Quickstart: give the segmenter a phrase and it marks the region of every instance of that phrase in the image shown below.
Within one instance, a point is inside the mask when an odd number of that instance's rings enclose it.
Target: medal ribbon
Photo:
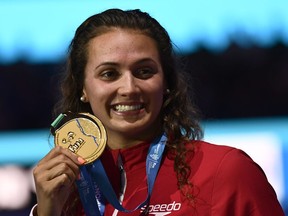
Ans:
[[[156,179],[157,174],[159,170],[162,157],[164,151],[167,138],[165,134],[161,135],[163,136],[158,137],[155,141],[151,143],[146,160],[146,169],[147,179],[148,193],[146,199],[136,207],[131,210],[126,209],[120,204],[118,199],[110,183],[100,159],[98,159],[92,163],[84,166],[80,167],[80,179],[76,181],[83,206],[85,212],[87,216],[100,216],[104,215],[105,203],[104,196],[115,209],[124,212],[132,212],[143,207],[148,204],[151,196],[153,187]],[[97,187],[99,188],[101,193],[99,194],[96,193],[97,198],[96,200],[95,193]]]

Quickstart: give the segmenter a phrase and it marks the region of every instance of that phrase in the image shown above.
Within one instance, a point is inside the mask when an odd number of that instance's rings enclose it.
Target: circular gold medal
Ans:
[[[80,113],[73,118],[66,122],[62,125],[55,131],[54,140],[56,146],[58,145],[68,149],[72,152],[80,156],[86,160],[86,164],[90,163],[96,160],[101,155],[105,148],[107,140],[107,137],[105,129],[102,123],[99,119],[92,115],[88,113]]]

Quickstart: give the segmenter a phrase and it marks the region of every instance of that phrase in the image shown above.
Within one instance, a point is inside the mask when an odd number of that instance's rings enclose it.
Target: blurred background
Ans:
[[[263,168],[288,216],[288,2],[284,0],[256,0],[252,1],[206,0],[201,1],[191,0],[140,0],[136,1],[126,0],[85,1],[67,0],[58,1],[54,0],[0,0],[0,7],[0,208],[0,216],[17,216],[28,215],[32,206],[36,203],[33,180],[31,172],[36,163],[53,147],[53,141],[49,135],[49,125],[53,121],[51,113],[58,94],[56,83],[59,75],[63,70],[67,49],[75,30],[88,16],[106,9],[115,7],[125,9],[139,8],[151,14],[167,29],[175,45],[175,52],[184,62],[185,67],[192,77],[191,84],[194,90],[193,96],[203,115],[203,127],[205,131],[205,140],[218,144],[228,145],[243,149]]]

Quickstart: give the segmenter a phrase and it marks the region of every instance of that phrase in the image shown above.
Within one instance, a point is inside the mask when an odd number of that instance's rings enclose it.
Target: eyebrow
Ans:
[[[96,66],[94,70],[98,69],[99,67],[106,66],[118,66],[119,64],[120,63],[112,62],[106,61],[108,62],[104,62],[97,66]],[[156,64],[156,63],[153,59],[149,58],[145,58],[141,59],[133,63],[133,65],[138,64],[144,63],[147,62],[151,62]]]
[[[113,62],[105,62],[101,63],[101,64],[96,66],[94,70],[98,69],[99,67],[106,66],[116,66],[120,64]]]
[[[140,60],[135,62],[135,64],[143,63],[148,62],[152,62],[156,64],[156,63],[153,59],[149,58],[143,58],[145,59],[140,59]]]

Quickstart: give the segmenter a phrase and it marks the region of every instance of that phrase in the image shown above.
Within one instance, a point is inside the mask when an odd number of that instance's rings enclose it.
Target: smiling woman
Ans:
[[[155,41],[152,38],[131,29],[116,28],[95,38],[89,43],[87,64],[85,68],[85,74],[83,90],[83,95],[86,99],[85,102],[89,103],[93,112],[103,123],[106,127],[109,139],[108,144],[113,149],[123,148],[132,146],[142,140],[152,140],[156,133],[160,127],[160,111],[163,101],[163,96],[165,92],[165,82],[161,64]]]
[[[70,46],[66,72],[63,78],[62,89],[63,97],[56,108],[57,113],[76,122],[82,136],[90,136],[95,128],[88,127],[88,134],[77,116],[87,113],[93,115],[101,121],[107,132],[107,145],[100,158],[88,163],[79,155],[59,146],[52,149],[38,164],[34,170],[37,200],[37,205],[30,214],[47,215],[136,215],[160,214],[183,215],[207,215],[212,213],[218,216],[234,215],[243,216],[250,215],[257,216],[284,215],[274,190],[260,167],[244,152],[236,148],[211,144],[201,140],[202,136],[197,110],[188,94],[188,81],[183,71],[176,71],[176,65],[173,56],[171,39],[165,29],[147,13],[137,10],[110,9],[90,17],[79,26]],[[69,135],[73,129],[69,129],[64,135]],[[85,146],[85,141],[81,139],[81,146]],[[63,146],[68,142],[62,140]],[[62,116],[56,125],[63,120]],[[62,128],[67,124],[63,123]]]

